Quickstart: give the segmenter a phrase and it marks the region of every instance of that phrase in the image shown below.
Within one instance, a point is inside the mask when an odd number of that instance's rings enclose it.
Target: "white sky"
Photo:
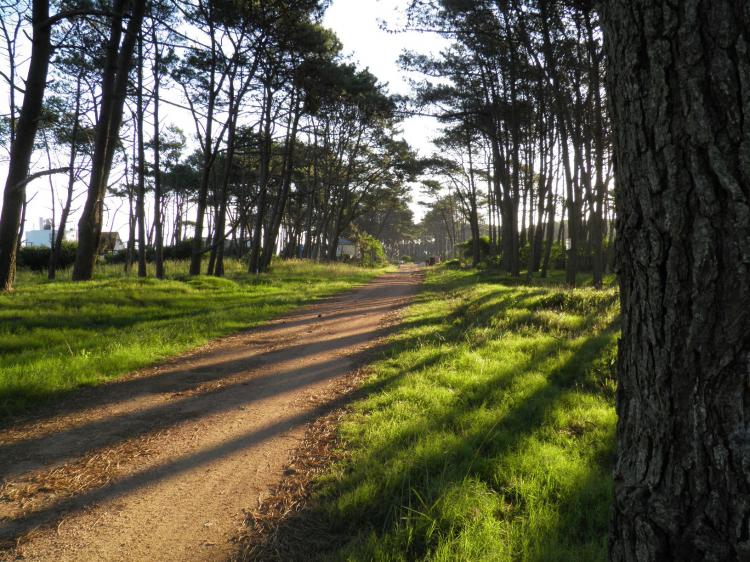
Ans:
[[[403,21],[402,12],[406,2],[402,0],[334,0],[325,15],[323,23],[337,34],[343,45],[344,54],[349,55],[359,66],[368,68],[381,82],[387,83],[390,93],[405,95],[411,93],[406,74],[398,68],[397,59],[404,49],[425,53],[437,53],[445,42],[436,35],[415,32],[389,33],[380,27],[384,20],[391,29],[398,29],[399,23]],[[438,126],[435,120],[427,117],[413,117],[405,120],[402,126],[404,138],[425,157],[433,151],[430,140],[437,135]],[[40,217],[51,217],[51,200],[48,180],[40,179],[29,185],[27,197],[32,198],[28,206],[25,230],[37,230]],[[127,210],[122,208],[115,227],[120,230],[122,238],[126,238]],[[3,185],[7,172],[7,151],[0,155],[0,181]],[[0,110],[7,111],[7,87],[3,80],[0,87]],[[414,192],[412,207],[418,221],[425,211],[418,204],[419,194]],[[77,213],[69,219],[68,228],[75,228],[78,219]],[[32,170],[44,169],[46,162],[32,162]],[[109,206],[113,209],[119,207],[119,202],[110,199]],[[186,134],[192,134],[192,127],[184,126]],[[177,121],[182,119],[170,119],[171,115],[166,115],[166,120]],[[78,208],[84,200],[78,199]],[[83,186],[79,186],[78,191],[83,191]]]
[[[442,46],[446,44],[445,40],[435,34],[413,32],[389,33],[381,28],[381,23],[385,21],[389,29],[399,29],[399,24],[403,22],[403,11],[407,2],[403,0],[333,0],[324,18],[324,25],[334,30],[343,44],[344,53],[350,55],[360,66],[367,67],[380,81],[388,84],[391,93],[405,95],[409,94],[408,74],[399,68],[398,57],[405,49],[426,54],[438,54]],[[402,126],[405,140],[425,157],[434,150],[431,140],[438,134],[438,125],[435,119],[426,117],[412,117],[405,120]],[[415,187],[413,191],[413,202],[410,206],[415,214],[415,220],[420,220],[426,210],[418,205],[419,195]],[[419,75],[412,78],[419,79]]]
[[[367,68],[383,82],[388,83],[391,93],[406,95],[411,93],[406,74],[399,69],[397,60],[402,51],[406,49],[428,54],[437,54],[444,43],[443,39],[434,34],[413,32],[391,33],[381,29],[380,22],[385,21],[390,29],[397,29],[403,18],[404,0],[334,0],[324,19],[324,24],[334,30],[343,44],[345,54],[349,55],[362,66]],[[433,148],[430,141],[437,133],[437,122],[430,118],[418,117],[408,119],[404,124],[404,135],[407,141],[423,153],[430,153]]]

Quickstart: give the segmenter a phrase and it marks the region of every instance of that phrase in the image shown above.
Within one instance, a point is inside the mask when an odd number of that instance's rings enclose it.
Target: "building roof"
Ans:
[[[118,243],[122,244],[120,238],[119,233],[115,231],[116,232],[102,232],[99,244],[98,251],[99,254],[110,252],[117,250]]]

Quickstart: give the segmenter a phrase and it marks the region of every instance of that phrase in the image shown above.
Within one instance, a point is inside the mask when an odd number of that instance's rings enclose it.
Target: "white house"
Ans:
[[[50,248],[52,245],[52,241],[55,235],[55,231],[50,229],[43,229],[41,230],[33,230],[25,232],[25,246],[33,246]]]
[[[345,238],[339,238],[338,243],[337,250],[336,254],[339,259],[345,256],[352,258],[356,257],[357,249],[355,243]]]

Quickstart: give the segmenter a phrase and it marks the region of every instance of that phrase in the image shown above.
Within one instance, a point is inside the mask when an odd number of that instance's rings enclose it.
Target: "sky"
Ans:
[[[445,41],[434,34],[414,32],[389,33],[380,27],[384,20],[390,29],[396,29],[403,20],[403,13],[404,0],[334,0],[324,19],[324,24],[336,32],[343,45],[344,53],[349,55],[363,67],[367,67],[382,82],[387,83],[391,93],[407,95],[411,92],[407,79],[411,77],[418,79],[418,75],[409,74],[399,68],[397,60],[399,56],[405,49],[427,54],[437,54]],[[430,141],[439,132],[435,119],[424,117],[415,117],[406,120],[403,127],[406,140],[423,153],[430,153],[433,148]]]
[[[344,53],[361,67],[367,67],[382,83],[386,83],[390,92],[394,94],[408,95],[410,91],[407,74],[399,68],[397,59],[404,50],[411,50],[426,54],[439,52],[444,40],[433,34],[413,32],[390,33],[382,28],[383,21],[391,29],[398,29],[403,20],[404,0],[333,0],[324,17],[323,24],[334,30],[342,43]],[[434,150],[430,141],[438,134],[438,123],[431,117],[410,117],[402,123],[403,137],[425,157]],[[41,178],[28,186],[29,201],[25,230],[37,230],[40,218],[52,217],[49,181]],[[418,221],[424,213],[424,208],[418,204],[419,194],[415,185],[411,207]],[[126,238],[127,213],[122,209],[115,228]],[[7,111],[7,90],[5,82],[0,80],[0,110]],[[7,171],[7,153],[0,155],[0,177],[4,181]],[[46,162],[32,162],[32,170],[45,168]],[[77,213],[69,223],[71,229],[76,226],[78,218]],[[117,201],[109,201],[113,209],[121,204]],[[193,133],[189,126],[185,133]],[[80,199],[77,206],[81,206],[84,200]]]
[[[405,49],[425,54],[437,54],[446,41],[435,34],[415,32],[390,33],[381,27],[384,21],[389,29],[398,29],[403,20],[404,0],[334,0],[325,15],[323,24],[335,31],[342,43],[344,52],[361,66],[366,67],[382,82],[387,83],[391,94],[410,95],[409,77],[419,80],[420,76],[404,72],[399,68],[398,57]],[[434,149],[431,140],[440,132],[435,118],[425,117],[410,117],[402,125],[404,139],[423,156],[428,156]],[[419,194],[416,186],[412,189],[413,199],[411,207],[418,221],[426,210],[418,204]]]

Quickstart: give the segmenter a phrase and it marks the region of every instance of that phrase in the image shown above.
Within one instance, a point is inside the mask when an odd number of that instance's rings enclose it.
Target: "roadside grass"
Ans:
[[[322,554],[324,560],[433,561],[597,561],[606,559],[606,543],[612,483],[611,476],[615,423],[613,374],[619,328],[616,288],[566,290],[555,277],[533,286],[487,271],[459,271],[440,268],[430,273],[422,290],[384,356],[376,363],[364,397],[340,427],[347,456],[322,480],[314,508],[330,534],[345,538],[336,551]]]
[[[269,273],[258,276],[247,274],[241,261],[228,261],[226,277],[188,277],[188,262],[167,262],[167,280],[139,279],[133,273],[125,274],[120,266],[100,266],[92,282],[70,283],[70,271],[60,273],[58,281],[50,282],[41,274],[19,270],[15,291],[0,295],[0,417],[24,411],[85,385],[95,385],[120,375],[179,354],[221,336],[247,329],[293,308],[353,287],[366,282],[384,270],[372,270],[344,265],[319,264],[302,260],[276,262]]]

